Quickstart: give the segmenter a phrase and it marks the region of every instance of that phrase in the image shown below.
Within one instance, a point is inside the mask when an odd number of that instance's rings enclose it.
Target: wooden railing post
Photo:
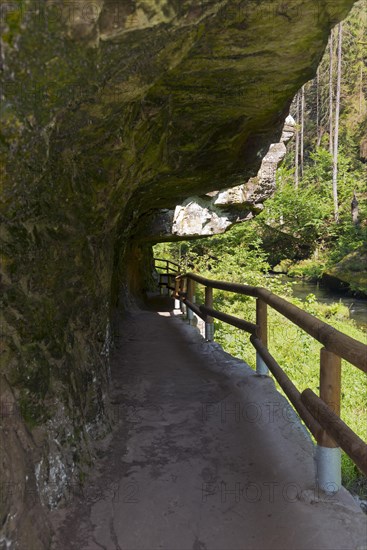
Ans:
[[[213,317],[208,316],[206,317],[205,326],[205,339],[208,341],[213,341],[214,339],[214,324]],[[213,289],[210,287],[205,287],[205,306],[209,308],[213,308]]]
[[[189,278],[187,278],[187,300],[192,303],[193,301],[193,281]],[[189,322],[189,324],[192,324],[193,318],[193,312],[188,306],[187,308],[187,318]]]
[[[196,302],[196,294],[195,296],[196,288],[196,282],[193,280],[191,280],[192,288],[192,300],[191,300],[194,305]],[[197,321],[197,320],[195,321],[195,313],[193,312],[192,311],[193,315],[193,323],[195,322],[196,325]]]
[[[164,288],[164,295],[169,295],[169,287],[168,289],[170,279],[169,276],[169,262],[170,261],[166,260],[166,274],[164,277],[164,278],[166,285]]]
[[[267,318],[267,305],[262,299],[256,299],[256,324],[258,327],[258,331],[257,335],[263,345],[267,348],[268,344]],[[256,352],[256,372],[261,375],[268,375],[269,371],[266,364],[258,352]]]
[[[174,305],[174,309],[180,309],[180,301],[178,297],[179,296],[180,286],[180,280],[181,279],[177,278],[175,280],[175,296]]]
[[[183,276],[180,280],[180,292],[184,292],[185,290],[185,279]],[[186,309],[187,309],[182,300],[181,303],[181,311],[184,316],[186,313]]]
[[[337,444],[324,430],[317,442],[316,456],[317,476],[318,484],[321,489],[328,493],[335,493],[341,488],[341,451]],[[322,348],[320,352],[320,397],[336,415],[340,416],[341,376],[341,358],[337,355]]]

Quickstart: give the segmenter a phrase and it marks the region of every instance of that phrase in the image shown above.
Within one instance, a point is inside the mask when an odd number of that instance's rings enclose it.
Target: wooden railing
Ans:
[[[157,258],[154,258],[154,266],[157,271],[163,272],[169,274],[169,273],[173,273],[176,275],[179,273],[180,265],[170,260]],[[160,265],[163,264],[165,265]]]
[[[308,428],[315,438],[321,450],[318,464],[320,485],[325,488],[329,484],[340,484],[340,457],[336,469],[334,457],[339,454],[335,452],[340,446],[359,468],[367,476],[367,446],[340,418],[341,376],[341,357],[362,371],[367,372],[367,346],[334,328],[264,288],[207,279],[195,274],[189,273],[176,276],[174,297],[187,307],[190,319],[193,312],[205,321],[205,335],[207,340],[212,340],[214,335],[213,317],[251,334],[250,340],[256,351],[256,369],[259,374],[266,375],[269,369]],[[320,397],[316,396],[309,388],[301,393],[268,350],[267,309],[268,305],[309,334],[323,345],[320,354]],[[213,288],[256,298],[256,323],[252,323],[213,308]],[[195,283],[205,286],[205,303],[200,305],[195,303]]]
[[[158,286],[160,286],[162,293],[165,289],[166,291],[170,290],[175,291],[175,279],[179,272],[179,264],[167,259],[154,258],[154,267],[159,276]]]

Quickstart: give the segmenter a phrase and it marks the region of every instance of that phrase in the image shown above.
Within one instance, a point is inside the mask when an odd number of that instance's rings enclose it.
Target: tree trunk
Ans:
[[[304,167],[304,127],[305,105],[305,88],[306,87],[302,86],[301,93],[301,124],[300,145],[300,174],[301,178],[303,177]]]
[[[341,92],[341,83],[342,61],[342,50],[343,28],[342,22],[338,26],[338,43],[337,66],[337,88],[336,92],[335,115],[334,151],[333,152],[333,189],[334,211],[334,218],[337,223],[339,221],[338,198],[338,153],[339,131],[340,100]]]
[[[295,143],[295,187],[297,190],[299,183],[299,148],[300,138],[299,134],[300,110],[300,96],[299,91],[296,96],[296,120]]]
[[[330,154],[333,154],[333,30],[330,35],[329,46],[329,55],[330,59],[329,66],[329,150]]]
[[[363,105],[363,96],[364,98],[363,89],[363,61],[361,61],[360,64],[360,81],[359,100],[359,113],[360,117],[362,117],[363,111],[362,107]]]
[[[320,97],[319,93],[320,79],[320,69],[318,66],[316,77],[316,117],[317,139],[317,147],[320,147],[321,142],[321,138],[320,117]]]

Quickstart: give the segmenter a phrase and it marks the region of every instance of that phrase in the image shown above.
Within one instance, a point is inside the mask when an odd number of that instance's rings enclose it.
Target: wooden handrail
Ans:
[[[183,299],[184,304],[188,306],[194,313],[205,321],[206,321],[207,317],[207,315],[202,311],[201,307],[197,306],[197,305],[190,301],[186,298]]]
[[[213,280],[207,279],[201,276],[191,273],[178,275],[181,277],[187,277],[207,287],[215,289],[224,290],[235,293],[249,296],[258,297],[257,294],[258,287],[246,285],[235,283],[228,283],[223,281]]]
[[[261,356],[285,393],[303,420],[310,431],[317,440],[322,436],[323,429],[306,407],[302,401],[300,392],[293,383],[259,339],[252,335],[250,341]]]
[[[334,439],[339,445],[353,460],[358,467],[367,475],[367,445],[325,404],[323,400],[318,397],[311,389],[305,389],[301,395],[301,400],[313,416]]]
[[[180,268],[179,264],[170,260],[168,260],[160,258],[154,258],[154,262],[165,262],[167,265],[168,267],[168,264],[172,264],[173,265],[177,268],[176,273],[177,273]]]
[[[213,340],[213,318],[216,318],[251,334],[250,341],[257,351],[257,373],[263,374],[270,370],[308,428],[322,448],[332,450],[339,445],[363,472],[367,474],[367,446],[338,416],[340,409],[340,358],[343,358],[361,370],[367,373],[367,346],[332,327],[324,322],[264,288],[213,280],[191,273],[177,275],[174,296],[205,321],[206,339]],[[320,399],[308,388],[301,394],[267,349],[267,306],[270,306],[325,346],[320,353]],[[256,298],[256,324],[244,320],[213,308],[213,288]],[[205,286],[205,305],[198,305],[193,302],[192,280]],[[188,292],[182,292],[186,285]]]
[[[367,346],[351,337],[343,333],[280,297],[263,288],[258,288],[258,295],[269,305],[324,345],[328,351],[332,351],[361,370],[367,373]]]
[[[233,283],[228,283],[221,281],[210,280],[192,273],[178,276],[181,277],[187,277],[207,287],[233,292],[238,294],[260,298],[269,305],[324,345],[328,350],[337,354],[361,370],[367,373],[367,346],[347,335],[341,332],[282,298],[263,288]]]
[[[239,318],[202,305],[200,305],[200,310],[205,314],[223,321],[226,323],[252,334],[255,334],[258,330],[258,325],[254,324]]]

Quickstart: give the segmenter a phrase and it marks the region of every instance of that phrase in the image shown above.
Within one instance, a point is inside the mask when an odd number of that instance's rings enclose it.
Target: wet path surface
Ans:
[[[118,424],[112,435],[106,440],[82,493],[76,496],[67,510],[56,513],[54,520],[59,526],[53,548],[60,550],[271,550],[363,549],[366,541],[366,518],[344,491],[340,497],[319,497],[314,480],[313,446],[284,399],[276,391],[270,379],[257,376],[248,366],[223,352],[218,345],[204,342],[197,330],[186,325],[158,300],[149,309],[132,312],[121,320],[119,345],[114,355],[112,370],[113,389],[112,400]]]

